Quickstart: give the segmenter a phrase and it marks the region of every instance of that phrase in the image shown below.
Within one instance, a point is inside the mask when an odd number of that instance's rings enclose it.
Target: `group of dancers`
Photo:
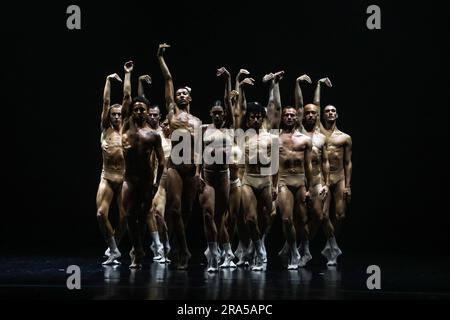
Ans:
[[[112,104],[110,100],[111,81],[123,81],[117,74],[107,75],[103,98],[103,109],[101,119],[101,143],[103,158],[103,167],[97,195],[97,220],[107,244],[105,265],[120,263],[121,253],[118,247],[126,229],[132,246],[130,268],[140,268],[145,254],[144,237],[148,231],[151,236],[151,249],[154,261],[173,264],[177,269],[186,269],[191,256],[186,237],[187,226],[197,199],[203,215],[203,225],[207,246],[205,253],[208,272],[216,272],[221,268],[246,266],[253,271],[262,271],[267,260],[265,241],[277,212],[281,215],[284,244],[280,244],[279,256],[285,268],[292,270],[305,266],[312,259],[309,244],[319,230],[323,230],[327,241],[321,253],[327,260],[327,266],[336,265],[338,256],[342,253],[336,241],[351,197],[352,153],[352,138],[336,128],[337,110],[330,104],[321,110],[320,101],[321,86],[332,87],[328,77],[318,80],[313,102],[305,105],[301,88],[302,83],[313,83],[307,75],[298,76],[295,83],[295,105],[282,107],[279,88],[285,71],[270,73],[261,79],[269,88],[268,105],[246,101],[245,90],[256,84],[246,69],[240,69],[233,87],[230,73],[223,66],[215,73],[226,82],[223,102],[218,99],[210,109],[211,124],[204,124],[193,114],[191,88],[184,86],[174,90],[173,80],[163,54],[169,45],[160,43],[157,56],[165,84],[165,120],[161,119],[161,110],[144,96],[144,87],[153,81],[149,75],[139,76],[138,96],[132,99],[131,88],[132,61],[124,64],[123,99],[122,104]],[[113,228],[108,217],[109,208],[116,195],[120,217],[117,226]],[[232,245],[235,234],[238,239],[237,249],[233,250]]]

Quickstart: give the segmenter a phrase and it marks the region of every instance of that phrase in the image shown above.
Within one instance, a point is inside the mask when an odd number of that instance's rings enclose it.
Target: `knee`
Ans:
[[[106,212],[106,210],[103,210],[101,209],[97,211],[97,215],[96,216],[98,221],[103,221],[107,220],[108,216]]]
[[[345,219],[345,211],[337,211],[336,214],[336,220],[340,222],[341,221]]]
[[[291,217],[283,217],[282,220],[282,224],[285,226],[291,226],[293,223],[293,221]]]
[[[168,202],[168,205],[167,210],[172,213],[172,215],[176,216],[181,215],[181,199],[177,198],[176,198],[172,200],[174,201]]]
[[[257,220],[256,215],[252,215],[254,214],[246,216],[245,220],[246,224],[256,224],[257,222]]]
[[[213,216],[212,210],[206,209],[204,209],[203,212],[204,217],[205,221],[206,222],[210,224],[213,223],[214,219],[214,214]]]
[[[320,210],[316,210],[316,214],[314,216],[316,220],[317,223],[323,223],[325,220],[324,213]]]
[[[156,207],[156,209],[155,207],[153,211],[152,209],[152,212],[155,218],[158,222],[160,222],[164,221],[164,217],[161,211],[161,210]]]

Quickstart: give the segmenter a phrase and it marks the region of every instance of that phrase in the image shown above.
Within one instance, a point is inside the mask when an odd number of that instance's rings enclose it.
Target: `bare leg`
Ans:
[[[99,185],[96,201],[97,205],[97,219],[101,232],[105,239],[114,236],[114,231],[109,220],[108,216],[109,212],[109,208],[114,194],[113,190],[109,184],[107,180],[102,178]]]
[[[230,242],[228,231],[226,227],[227,225],[227,215],[226,215],[229,202],[230,184],[228,176],[224,176],[214,189],[215,191],[215,217],[216,225],[220,226],[219,231],[219,243],[222,244]]]
[[[243,209],[241,205],[241,186],[236,186],[230,190],[230,203],[229,208],[230,216],[230,220],[234,220],[237,231],[238,239],[239,242],[238,247],[234,254],[239,260],[237,263],[237,267],[245,264],[244,254],[248,247],[250,241],[248,232],[246,227],[244,214]]]
[[[215,217],[216,225],[220,226],[219,231],[219,243],[221,244],[223,251],[222,250],[224,262],[219,266],[222,268],[233,267],[237,267],[232,260],[234,259],[234,255],[231,248],[230,237],[228,231],[228,223],[229,219],[228,210],[229,204],[230,184],[229,175],[222,175],[220,180],[215,183]]]
[[[263,257],[262,256],[263,263],[267,263],[267,254],[265,244],[265,239],[267,235],[272,222],[273,203],[272,198],[272,192],[271,187],[265,187],[261,193],[258,200],[258,219],[260,227],[261,235],[261,242]]]
[[[109,209],[114,194],[113,190],[109,184],[107,180],[102,178],[99,185],[96,202],[97,202],[97,220],[102,234],[104,238],[108,245],[109,251],[109,255],[107,260],[102,264],[112,264],[119,263],[115,260],[122,256],[118,249],[114,236],[114,231],[112,227],[108,217]]]
[[[174,241],[172,244],[174,248],[171,252],[172,252],[172,259],[177,265],[179,268],[179,259],[178,254],[182,246],[187,247],[186,241],[185,230],[181,212],[181,197],[183,189],[183,181],[178,172],[174,168],[169,168],[167,172],[167,189],[172,191],[167,193],[167,218],[169,231],[173,236]]]
[[[336,220],[334,229],[334,233],[336,236],[340,233],[342,226],[342,222],[345,217],[346,205],[343,192],[344,190],[344,180],[340,180],[332,189],[334,202],[335,204]],[[335,237],[330,237],[329,242],[331,249],[331,256],[327,264],[328,265],[336,265],[338,256],[342,254],[340,249],[337,244]]]
[[[117,200],[117,204],[119,209],[119,224],[118,226],[115,230],[115,238],[118,246],[122,239],[127,229],[127,225],[125,208],[124,208],[122,199],[122,195],[121,188],[118,192]]]
[[[141,268],[141,260],[144,254],[142,247],[142,243],[140,243],[138,219],[139,217],[139,212],[141,209],[139,205],[140,203],[138,194],[135,186],[124,181],[122,189],[122,197],[127,219],[128,230],[130,241],[133,247],[130,253],[131,260],[130,268]]]
[[[346,203],[344,198],[344,194],[343,192],[345,187],[344,182],[344,180],[341,180],[337,185],[334,191],[334,195],[335,205],[336,214],[335,235],[339,236],[340,233],[342,228],[342,223],[345,217],[346,207]]]
[[[168,254],[171,248],[169,243],[168,230],[167,225],[165,221],[166,189],[160,185],[152,203],[153,207],[152,210],[155,217],[159,233],[160,238],[163,244],[164,250],[164,257],[158,261],[161,263],[169,263]]]
[[[201,193],[200,192],[199,198],[200,204],[202,208],[203,214],[204,226],[205,234],[208,245],[208,249],[204,253],[208,261],[207,272],[217,272],[218,270],[219,255],[217,241],[218,236],[217,233],[217,229],[214,217],[215,190],[210,185],[206,185]]]
[[[283,186],[280,191],[278,195],[278,203],[280,210],[282,218],[282,223],[283,233],[285,237],[288,246],[287,250],[280,251],[280,255],[283,261],[283,264],[289,269],[297,269],[300,261],[300,255],[297,248],[296,239],[296,233],[295,228],[293,222],[293,215],[294,197],[289,189],[285,186]]]
[[[307,263],[312,257],[309,251],[309,236],[310,238],[309,230],[307,222],[308,222],[308,215],[306,201],[305,203],[306,197],[306,188],[302,185],[296,193],[295,198],[295,203],[298,208],[298,212],[300,220],[300,238],[303,245],[303,252],[301,252],[302,256],[301,260],[298,267],[304,267]]]
[[[148,229],[152,239],[152,243],[151,243],[150,247],[153,253],[153,261],[159,261],[164,258],[165,254],[164,253],[164,248],[161,242],[160,243],[160,239],[155,213],[152,205],[152,207],[147,215],[146,222]]]
[[[260,239],[260,232],[257,221],[257,200],[255,196],[251,187],[247,185],[245,185],[241,187],[242,189],[242,204],[245,218],[245,222],[249,231],[250,239],[254,242]]]
[[[310,211],[312,214],[311,218],[308,224],[308,227],[310,232],[310,236],[309,240],[311,240],[316,236],[318,229],[322,226],[323,220],[322,202],[319,194],[320,190],[315,190],[318,191],[313,196],[312,194]]]

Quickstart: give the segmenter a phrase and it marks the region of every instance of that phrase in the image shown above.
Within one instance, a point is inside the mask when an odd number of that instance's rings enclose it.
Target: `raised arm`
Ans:
[[[295,107],[297,111],[299,124],[300,123],[301,125],[303,118],[303,110],[304,104],[302,92],[300,84],[300,82],[304,81],[309,83],[311,84],[312,82],[309,76],[305,74],[296,79],[295,90]]]
[[[172,77],[170,72],[167,66],[163,55],[165,51],[165,49],[170,47],[170,45],[164,43],[159,45],[157,55],[160,66],[165,83],[165,89],[166,111],[168,116],[169,122],[175,111],[174,89]]]
[[[280,127],[281,119],[281,99],[279,85],[279,81],[284,77],[284,71],[280,71],[274,74],[268,74],[263,77],[263,82],[267,82],[270,81],[269,101],[267,106],[268,128],[266,129],[277,129]]]
[[[162,175],[164,168],[165,159],[164,156],[164,152],[162,146],[162,140],[160,135],[155,133],[156,146],[155,149],[156,156],[158,163],[157,174],[156,178],[156,182],[159,186],[160,179]]]
[[[148,84],[149,86],[152,82],[152,80],[150,76],[148,75],[142,75],[139,77],[138,90],[138,96],[142,96],[145,97],[144,83]]]
[[[230,74],[225,67],[221,67],[221,68],[217,70],[216,74],[218,77],[223,76],[224,76],[226,81],[225,82],[224,103],[226,115],[226,118],[224,127],[226,128],[230,128],[233,123],[233,115],[231,97],[231,78]]]
[[[239,92],[240,82],[240,77],[243,75],[248,75],[251,73],[248,70],[244,69],[240,69],[237,75],[236,74],[235,83],[235,90]]]
[[[352,159],[351,161],[352,153],[352,140],[350,136],[349,135],[344,148],[344,166],[345,180],[345,184],[344,195],[347,202],[348,203],[350,202],[351,198],[351,188],[352,166]]]
[[[110,98],[111,84],[111,80],[116,80],[122,83],[122,79],[115,73],[107,76],[104,88],[103,97],[103,107],[101,117],[101,130],[103,130],[109,127],[110,126],[109,113],[108,111],[111,104]]]
[[[323,83],[328,87],[332,87],[332,84],[329,78],[327,77],[318,80],[315,92],[314,97],[313,103],[317,106],[318,106],[318,124],[320,128],[322,128],[321,117],[321,107],[320,103],[321,97],[321,84]]]
[[[234,117],[234,121],[235,129],[240,128],[242,127],[241,122],[245,114],[246,110],[246,101],[244,89],[243,89],[245,85],[249,85],[253,86],[255,81],[253,78],[246,78],[239,83],[238,98],[237,107],[235,108]]]
[[[131,96],[131,73],[133,69],[134,66],[132,61],[129,61],[124,64],[125,77],[124,80],[123,93],[122,112],[123,118],[124,120],[128,118],[130,115],[129,108],[131,104],[132,99]]]

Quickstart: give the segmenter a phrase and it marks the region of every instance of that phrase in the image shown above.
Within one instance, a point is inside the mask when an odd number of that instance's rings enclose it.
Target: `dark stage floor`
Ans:
[[[53,256],[9,256],[0,258],[0,299],[147,299],[156,300],[167,299],[178,300],[182,299],[197,300],[245,300],[249,299],[266,300],[329,299],[431,299],[450,298],[450,258],[389,257],[372,259],[368,258],[343,256],[338,267],[327,267],[322,259],[313,260],[308,267],[295,271],[284,270],[275,262],[268,264],[264,272],[253,272],[246,269],[226,269],[214,274],[207,274],[203,260],[193,261],[187,271],[172,270],[170,266],[150,262],[148,257],[142,269],[133,271],[128,268],[129,259],[124,258],[122,266],[101,266],[101,258],[81,257],[66,258]],[[66,270],[69,265],[79,265],[81,272],[81,290],[69,290],[66,286],[67,275]],[[377,264],[381,270],[381,290],[368,290],[366,284],[367,279],[370,275],[366,273],[367,266]]]

